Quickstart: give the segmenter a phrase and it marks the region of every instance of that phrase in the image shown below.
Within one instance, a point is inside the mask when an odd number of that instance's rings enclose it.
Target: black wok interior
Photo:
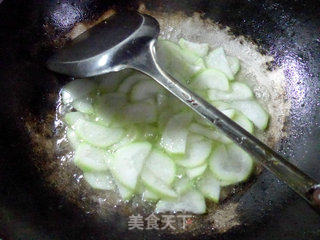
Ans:
[[[56,96],[60,86],[68,80],[64,77],[51,74],[43,65],[54,49],[62,45],[66,39],[66,35],[77,22],[95,20],[110,7],[117,9],[137,9],[140,1],[76,0],[55,0],[31,1],[4,0],[0,5],[0,125],[0,238],[5,239],[164,239],[174,239],[178,237],[162,231],[128,231],[126,227],[127,220],[120,215],[115,215],[112,222],[96,218],[68,201],[65,197],[58,193],[42,179],[42,171],[33,161],[36,151],[31,141],[30,122],[45,123],[48,112],[54,109]],[[286,87],[291,104],[291,113],[286,125],[288,136],[278,144],[278,150],[314,178],[320,181],[320,23],[320,1],[277,1],[265,0],[261,1],[221,0],[156,0],[144,2],[147,9],[170,12],[181,11],[189,15],[200,11],[204,18],[209,18],[221,25],[230,27],[232,33],[237,36],[242,35],[259,46],[261,52],[274,56],[275,61],[270,64],[270,70],[283,65],[287,81]],[[208,232],[195,236],[186,232],[177,238],[199,239],[320,239],[320,217],[311,210],[307,204],[265,170],[253,186],[240,199],[239,211],[242,225],[220,235]],[[52,137],[53,132],[49,128],[42,137],[46,139]]]

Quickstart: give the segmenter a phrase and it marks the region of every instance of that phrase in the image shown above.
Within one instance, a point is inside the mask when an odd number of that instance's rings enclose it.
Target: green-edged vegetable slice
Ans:
[[[185,49],[190,51],[196,54],[201,57],[203,57],[207,55],[209,49],[209,45],[206,43],[197,43],[186,40],[182,38],[181,38],[178,43],[182,49]]]
[[[118,92],[124,94],[126,94],[130,92],[132,88],[137,82],[146,80],[148,81],[152,81],[150,77],[142,73],[138,72],[139,73],[135,73],[124,79],[122,83],[120,85],[118,89]]]
[[[192,188],[192,185],[189,178],[184,176],[184,177],[177,178],[174,183],[173,186],[173,187],[178,194],[181,195],[185,193]]]
[[[64,119],[66,122],[70,127],[74,127],[74,124],[80,119],[85,120],[89,120],[89,118],[87,114],[83,114],[83,113],[76,111],[78,112],[69,112],[65,114]]]
[[[198,90],[202,90],[215,89],[225,91],[229,90],[229,83],[228,79],[225,74],[218,70],[214,69],[206,69],[195,75],[191,83],[191,87]]]
[[[239,72],[240,68],[240,61],[237,57],[231,56],[226,56],[226,58],[229,64],[232,74],[235,75]]]
[[[97,147],[105,148],[120,141],[122,138],[124,134],[124,130],[121,128],[110,128],[97,124],[97,123],[80,119],[74,124],[75,131],[80,138],[89,143]]]
[[[114,184],[112,178],[110,174],[106,172],[84,172],[83,176],[86,181],[91,187],[95,189],[106,190],[113,190],[114,188]]]
[[[166,184],[153,173],[149,168],[145,167],[144,168],[141,174],[141,179],[147,189],[152,192],[158,195],[163,199],[173,199],[178,197],[177,193],[168,185]]]
[[[186,170],[186,174],[191,180],[196,178],[200,176],[204,173],[207,168],[207,163],[204,163],[203,165],[193,168],[187,168]]]
[[[188,132],[188,126],[190,123],[192,119],[192,114],[189,112],[183,112],[173,116],[168,122],[161,138],[161,145],[167,152],[175,154],[184,154],[186,149],[187,140]]]
[[[200,191],[203,195],[205,197],[217,203],[219,202],[220,194],[220,182],[209,172],[205,173],[202,178],[198,181],[197,185]]]
[[[118,72],[111,72],[107,74],[102,75],[97,77],[97,79],[99,83],[98,88],[99,90],[102,94],[107,93],[115,92],[123,80],[133,73],[133,70],[129,69],[125,69]]]
[[[197,141],[197,139],[199,139],[197,135],[196,136],[192,135],[189,135],[185,154],[181,159],[177,159],[176,162],[179,165],[188,168],[192,168],[197,167],[204,164],[204,163],[210,154],[211,150],[211,146],[212,144],[208,139],[204,139]]]
[[[208,91],[208,96],[211,101],[230,101],[245,100],[252,99],[254,95],[253,94],[251,90],[246,84],[238,82],[234,82],[230,84],[230,90],[228,91],[221,91],[213,89],[209,90]]]
[[[140,81],[133,86],[131,93],[130,98],[132,102],[140,101],[152,98],[154,98],[164,90],[156,81],[152,80],[142,80],[144,81]]]
[[[127,201],[128,201],[134,196],[134,192],[130,189],[125,186],[118,181],[117,180],[115,181],[117,186],[118,192],[122,200]]]
[[[249,177],[252,171],[253,167],[253,161],[250,155],[236,145],[232,144],[226,146],[221,144],[214,149],[212,154],[209,159],[209,163],[210,169],[216,178],[219,180],[231,183],[236,183],[244,181]]]
[[[92,98],[87,97],[85,98],[81,98],[76,100],[72,102],[72,105],[77,111],[88,114],[92,114],[94,113],[93,102]]]
[[[159,50],[158,58],[160,62],[163,66],[172,76],[181,81],[186,82],[190,80],[193,75],[205,68],[204,62],[202,58],[190,51],[185,49],[181,49],[178,45],[170,41],[164,40],[158,40],[158,46]]]
[[[156,122],[157,118],[157,108],[154,102],[152,101],[142,101],[140,102],[132,103],[125,106],[123,111],[123,115],[127,123],[152,123]]]
[[[91,93],[95,91],[97,86],[95,82],[88,79],[77,79],[70,82],[63,87],[61,91],[61,95],[63,103],[66,104],[70,103],[78,99],[89,96]]]
[[[68,127],[66,130],[66,134],[68,141],[75,150],[79,145],[81,142],[81,140],[80,139],[72,128]]]
[[[175,177],[176,171],[175,163],[173,161],[169,156],[162,152],[158,150],[152,150],[148,157],[147,158],[144,166],[150,170],[157,178],[166,184],[169,185],[172,183]]]
[[[243,101],[235,101],[231,103],[232,107],[236,109],[246,116],[246,117],[252,121],[255,126],[262,130],[263,130],[267,127],[268,123],[269,117],[268,113],[264,110],[258,102],[254,100],[247,100]]]
[[[225,53],[223,48],[221,47],[215,49],[209,53],[206,59],[206,63],[209,68],[213,68],[218,70],[222,72],[226,75],[229,80],[234,80],[234,75],[231,69]]]
[[[196,190],[192,190],[188,191],[178,199],[174,201],[171,201],[161,200],[157,203],[155,211],[156,213],[167,212],[187,212],[197,214],[202,214],[206,212],[206,206],[204,198],[200,192]]]
[[[138,178],[143,167],[145,160],[149,154],[151,150],[151,144],[147,142],[139,142],[135,143],[132,143],[119,149],[115,152],[114,157],[111,161],[110,165],[110,169],[112,173],[114,178],[115,178],[123,185],[127,188],[133,191],[135,190]]]
[[[84,171],[105,171],[109,169],[109,164],[113,157],[111,154],[104,150],[97,148],[85,143],[80,143],[82,144],[79,144],[75,151],[74,159],[74,163],[80,168]]]
[[[107,93],[109,94],[105,94],[97,96],[94,106],[96,116],[96,120],[101,124],[107,126],[108,126],[113,122],[114,122],[118,116],[122,114],[122,110],[127,103],[126,97],[124,94],[120,93]]]

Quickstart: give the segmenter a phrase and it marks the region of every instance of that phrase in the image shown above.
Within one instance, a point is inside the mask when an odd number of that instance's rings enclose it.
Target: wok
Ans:
[[[283,106],[290,106],[287,114],[277,115],[281,120],[281,128],[274,128],[273,132],[277,137],[271,136],[266,140],[302,169],[319,181],[320,177],[320,147],[319,143],[320,133],[320,79],[320,3],[316,1],[216,1],[203,0],[199,1],[116,1],[89,0],[31,1],[5,0],[0,5],[1,26],[0,39],[0,82],[2,91],[0,95],[1,130],[0,181],[0,238],[7,239],[173,239],[181,238],[192,239],[318,239],[320,235],[320,218],[300,199],[290,190],[266,171],[239,188],[234,196],[223,203],[219,214],[215,215],[213,210],[205,216],[193,218],[194,226],[187,231],[149,230],[128,230],[128,215],[140,213],[141,207],[127,206],[123,205],[114,209],[103,208],[97,199],[90,197],[101,194],[87,190],[83,183],[75,184],[73,173],[77,174],[76,168],[67,164],[61,167],[59,155],[55,149],[55,137],[59,132],[59,128],[54,127],[56,102],[59,90],[69,79],[63,76],[53,74],[46,69],[44,63],[53,50],[60,47],[72,37],[98,20],[108,16],[111,8],[118,12],[124,9],[137,9],[155,16],[163,27],[178,27],[184,22],[194,19],[204,22],[203,26],[215,31],[229,34],[233,39],[240,39],[238,44],[251,47],[262,56],[268,55],[273,57],[272,61],[266,61],[265,74],[277,72],[281,68],[283,75],[284,93],[276,96],[282,99],[282,105],[272,107],[274,111]]]

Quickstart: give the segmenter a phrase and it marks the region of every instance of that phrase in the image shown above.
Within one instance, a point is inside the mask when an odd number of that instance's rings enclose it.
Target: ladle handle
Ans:
[[[211,122],[222,131],[231,139],[243,149],[253,156],[259,162],[279,179],[283,181],[310,204],[319,214],[320,210],[320,185],[313,179],[288,161],[241,127],[222,113],[209,103],[199,96],[191,91],[186,87],[167,73],[163,71],[157,62],[155,46],[155,40],[152,40],[145,51],[135,59],[129,67],[134,68],[150,76],[169,91],[201,116],[205,118]]]

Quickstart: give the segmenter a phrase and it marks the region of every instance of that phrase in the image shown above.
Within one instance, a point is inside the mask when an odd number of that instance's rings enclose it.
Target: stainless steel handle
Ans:
[[[222,113],[209,103],[199,96],[191,91],[164,71],[161,68],[157,62],[155,46],[155,40],[153,40],[145,51],[134,60],[129,67],[134,68],[152,77],[160,84],[186,104],[200,115],[211,122],[222,131],[239,146],[250,154],[266,168],[283,181],[297,193],[302,197],[312,206],[319,211],[320,207],[320,192],[319,184],[313,179],[288,161],[241,127]]]

